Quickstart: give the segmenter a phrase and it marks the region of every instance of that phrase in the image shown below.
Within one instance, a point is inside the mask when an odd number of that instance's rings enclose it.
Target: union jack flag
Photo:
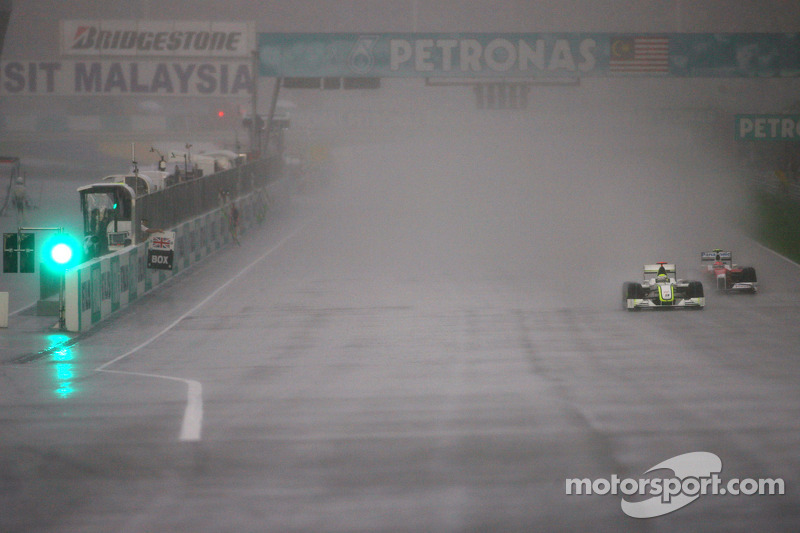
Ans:
[[[171,248],[172,244],[172,240],[170,238],[162,237],[153,237],[151,247],[153,249],[163,249],[167,250]]]

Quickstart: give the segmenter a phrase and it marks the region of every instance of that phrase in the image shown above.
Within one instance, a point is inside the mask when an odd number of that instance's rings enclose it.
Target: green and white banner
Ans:
[[[370,34],[261,33],[258,37],[259,75],[273,77],[422,77],[521,78],[648,76],[702,77],[800,77],[800,34],[622,34],[600,33],[379,33]]]
[[[742,114],[735,117],[736,139],[741,140],[770,141],[800,141],[800,115],[764,114]]]

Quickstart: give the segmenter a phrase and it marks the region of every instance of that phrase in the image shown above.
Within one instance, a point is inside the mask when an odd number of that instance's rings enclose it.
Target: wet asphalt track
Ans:
[[[596,298],[548,274],[553,265],[531,258],[532,268],[515,268],[512,260],[482,263],[475,249],[452,248],[437,256],[442,241],[396,246],[418,230],[441,227],[420,222],[418,212],[389,218],[379,201],[353,215],[353,199],[346,193],[329,200],[298,198],[292,209],[177,281],[170,283],[64,350],[13,361],[0,366],[0,531],[533,531],[540,530],[677,531],[793,530],[800,521],[800,388],[800,269],[732,231],[724,230],[728,243],[757,266],[763,292],[755,297],[728,297],[709,293],[704,312],[627,313],[618,308],[619,281],[596,284]],[[565,478],[637,477],[667,458],[693,451],[709,451],[722,458],[722,478],[783,478],[787,490],[784,496],[703,496],[687,507],[660,518],[634,520],[621,512],[619,495],[566,496]],[[619,277],[639,276],[637,263]],[[678,268],[696,254],[690,247]]]

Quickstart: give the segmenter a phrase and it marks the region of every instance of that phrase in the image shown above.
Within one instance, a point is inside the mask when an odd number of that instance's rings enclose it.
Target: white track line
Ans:
[[[800,263],[798,263],[768,247],[764,245],[753,239],[749,239],[759,247],[786,261],[787,262],[800,269]]]
[[[187,404],[184,413],[181,431],[179,435],[179,440],[184,441],[196,441],[200,440],[202,425],[203,412],[202,391],[202,384],[198,381],[187,379],[155,374],[102,369],[95,370],[101,372],[161,379],[183,382],[187,385]]]
[[[172,329],[188,316],[206,304],[224,289],[247,272],[254,266],[284,245],[288,241],[305,227],[310,222],[305,222],[223,284],[205,298],[158,333],[134,348],[94,369],[95,372],[103,372],[169,380],[182,382],[187,385],[187,403],[183,419],[179,440],[184,441],[199,441],[201,435],[203,416],[202,384],[198,381],[171,376],[115,370],[107,370],[108,367],[135,353],[152,343]]]
[[[29,304],[12,312],[9,313],[8,316],[13,316],[33,307],[38,304],[34,303],[33,304]]]

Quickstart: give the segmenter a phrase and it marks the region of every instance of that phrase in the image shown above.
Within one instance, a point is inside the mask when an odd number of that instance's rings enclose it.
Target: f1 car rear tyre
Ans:
[[[687,288],[686,295],[687,298],[697,298],[704,297],[704,291],[702,283],[699,281],[690,281]]]
[[[756,272],[753,267],[744,267],[742,271],[740,279],[741,282],[749,283],[753,283],[757,282]]]

